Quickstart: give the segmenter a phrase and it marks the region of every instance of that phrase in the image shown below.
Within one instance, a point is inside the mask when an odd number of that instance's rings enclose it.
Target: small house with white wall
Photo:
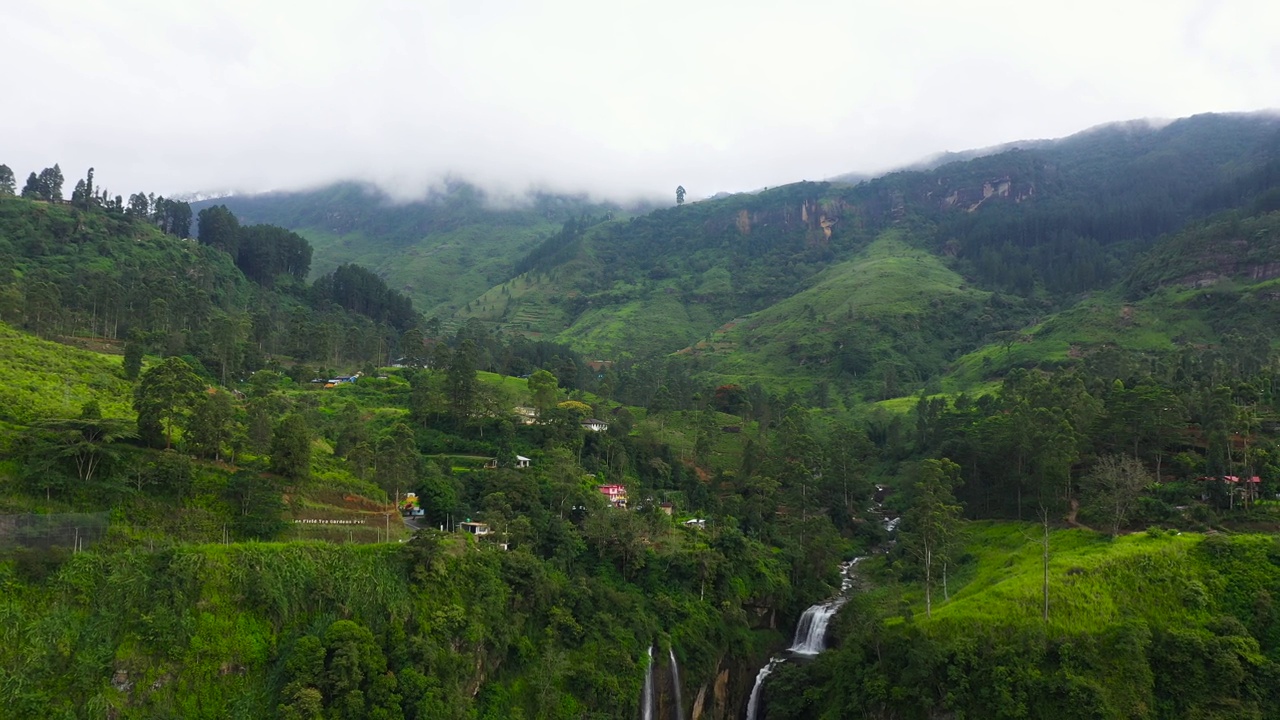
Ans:
[[[514,467],[517,469],[524,469],[530,467],[531,463],[531,459],[521,455],[515,455],[516,459]],[[484,466],[487,469],[498,469],[498,462],[497,458],[489,458]]]

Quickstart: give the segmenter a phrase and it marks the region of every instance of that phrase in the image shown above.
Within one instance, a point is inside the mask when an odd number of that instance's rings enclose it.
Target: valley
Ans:
[[[1280,391],[1276,330],[1280,306],[1280,119],[1255,113],[1104,126],[1059,140],[1017,143],[866,178],[795,183],[664,206],[541,192],[505,199],[458,180],[408,202],[357,183],[195,202],[94,192],[93,171],[63,200],[59,168],[0,202],[0,705],[17,718],[840,718],[1264,718],[1280,714],[1280,629],[1271,601],[1280,591]]]

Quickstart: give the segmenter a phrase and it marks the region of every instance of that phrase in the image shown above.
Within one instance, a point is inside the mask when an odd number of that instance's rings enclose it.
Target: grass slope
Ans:
[[[1067,308],[961,356],[947,368],[938,385],[947,391],[977,393],[1016,367],[1052,370],[1108,349],[1149,355],[1218,349],[1228,356],[1262,358],[1276,345],[1274,328],[1280,321],[1280,280],[1275,277],[1280,270],[1280,212],[1242,218],[1231,212],[1161,240],[1137,262],[1128,280],[1122,285],[1086,297]],[[914,406],[914,397],[882,402],[886,409],[898,410]]]
[[[709,359],[715,372],[739,383],[759,382],[785,386],[804,386],[834,362],[866,377],[890,367],[901,367],[906,374],[944,363],[956,342],[940,324],[957,314],[971,313],[982,307],[991,294],[968,287],[962,278],[945,266],[937,256],[910,247],[904,230],[887,231],[854,258],[831,266],[815,277],[810,287],[756,314],[730,322],[684,352]],[[846,348],[856,343],[857,356],[845,352]]]
[[[1087,529],[1052,531],[1050,541],[1050,630],[1065,633],[1093,633],[1128,618],[1141,617],[1151,622],[1164,622],[1175,618],[1187,622],[1208,620],[1208,605],[1187,602],[1195,582],[1203,582],[1208,568],[1201,566],[1194,550],[1205,538],[1199,534],[1138,533],[1113,539]],[[1039,543],[1040,527],[1028,524],[986,522],[973,524],[966,550],[970,560],[952,580],[954,589],[948,602],[936,597],[932,624],[956,633],[973,624],[1041,622],[1043,595],[1042,547]]]
[[[369,268],[387,281],[390,286],[407,294],[418,309],[428,316],[450,317],[470,301],[509,276],[513,262],[534,247],[542,237],[559,229],[554,222],[539,222],[527,225],[470,225],[444,232],[423,236],[419,241],[407,244],[393,238],[356,232],[341,235],[313,228],[300,228],[300,232],[315,248],[311,276],[318,277],[342,264],[353,263]]]
[[[1280,652],[1280,628],[1271,609],[1271,598],[1280,588],[1277,542],[1272,536],[1179,534],[1155,530],[1112,539],[1081,528],[1049,533],[1049,618],[1042,619],[1044,579],[1040,528],[1027,523],[969,523],[960,562],[952,568],[950,600],[936,584],[932,617],[926,617],[920,584],[897,582],[901,566],[884,573],[886,563],[906,560],[900,548],[862,563],[860,573],[884,581],[854,594],[837,618],[836,647],[809,663],[782,665],[765,690],[769,718],[921,717],[1061,719],[1128,718],[1275,718],[1280,698],[1274,690]]]
[[[5,377],[0,384],[0,422],[24,425],[42,419],[76,417],[84,403],[96,399],[106,417],[133,418],[132,385],[123,377],[120,357],[87,351],[40,339],[0,323],[0,357],[4,357]]]

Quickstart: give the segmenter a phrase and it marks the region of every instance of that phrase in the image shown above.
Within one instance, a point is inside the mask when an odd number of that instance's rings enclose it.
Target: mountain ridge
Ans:
[[[945,353],[949,362],[990,345],[1005,347],[1009,336],[1025,336],[1045,318],[1124,281],[1126,270],[1161,237],[1216,213],[1247,206],[1280,183],[1280,115],[1266,113],[1204,114],[1161,123],[1134,121],[1105,124],[1056,140],[1016,142],[947,156],[929,168],[897,170],[851,186],[835,182],[800,182],[634,214],[615,208],[547,198],[539,216],[477,210],[483,192],[462,184],[438,202],[442,210],[426,220],[365,207],[361,217],[342,214],[355,188],[339,188],[333,205],[308,207],[296,197],[293,222],[331,222],[327,230],[302,230],[316,244],[317,270],[334,261],[378,257],[371,267],[447,323],[479,322],[493,329],[570,343],[585,353],[616,359],[677,352],[697,356],[727,339],[720,329],[810,290],[823,271],[853,258],[895,227],[906,252],[927,252],[970,288],[997,296],[1001,306],[966,343]],[[885,393],[866,378],[897,374],[887,365],[849,375],[841,363],[802,352],[785,370],[777,361],[787,353],[765,349],[771,365],[802,385],[820,381],[860,387],[853,395],[874,399]],[[908,370],[905,391],[929,382],[918,370]],[[364,224],[384,235],[335,234]],[[926,313],[919,327],[950,333]],[[273,211],[287,221],[288,202]],[[482,260],[463,252],[466,247],[489,256]]]

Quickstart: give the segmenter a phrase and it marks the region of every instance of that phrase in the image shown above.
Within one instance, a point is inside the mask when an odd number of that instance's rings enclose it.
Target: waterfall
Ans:
[[[838,594],[829,601],[808,607],[798,622],[792,644],[788,649],[789,654],[807,657],[815,656],[825,650],[825,639],[827,628],[831,619],[846,601],[848,593],[853,585],[852,573],[856,565],[866,557],[857,557],[841,565],[841,588]],[[779,664],[786,659],[782,656],[774,656],[758,673],[748,701],[746,720],[757,720],[760,693],[765,680]]]
[[[678,663],[672,646],[669,650],[671,677],[674,690],[674,720],[684,720],[681,683]]]
[[[746,720],[757,720],[757,716],[760,692],[764,681],[773,670],[778,663],[782,662],[782,658],[774,656],[766,665],[762,667],[758,673],[750,695],[747,707]]]
[[[794,639],[789,651],[796,654],[810,656],[820,654],[825,648],[825,637],[828,623],[843,603],[837,602],[831,602],[812,606],[805,611],[797,627]]]
[[[642,720],[653,720],[655,699],[653,646],[651,645],[648,650],[648,665],[643,689],[642,700]]]

